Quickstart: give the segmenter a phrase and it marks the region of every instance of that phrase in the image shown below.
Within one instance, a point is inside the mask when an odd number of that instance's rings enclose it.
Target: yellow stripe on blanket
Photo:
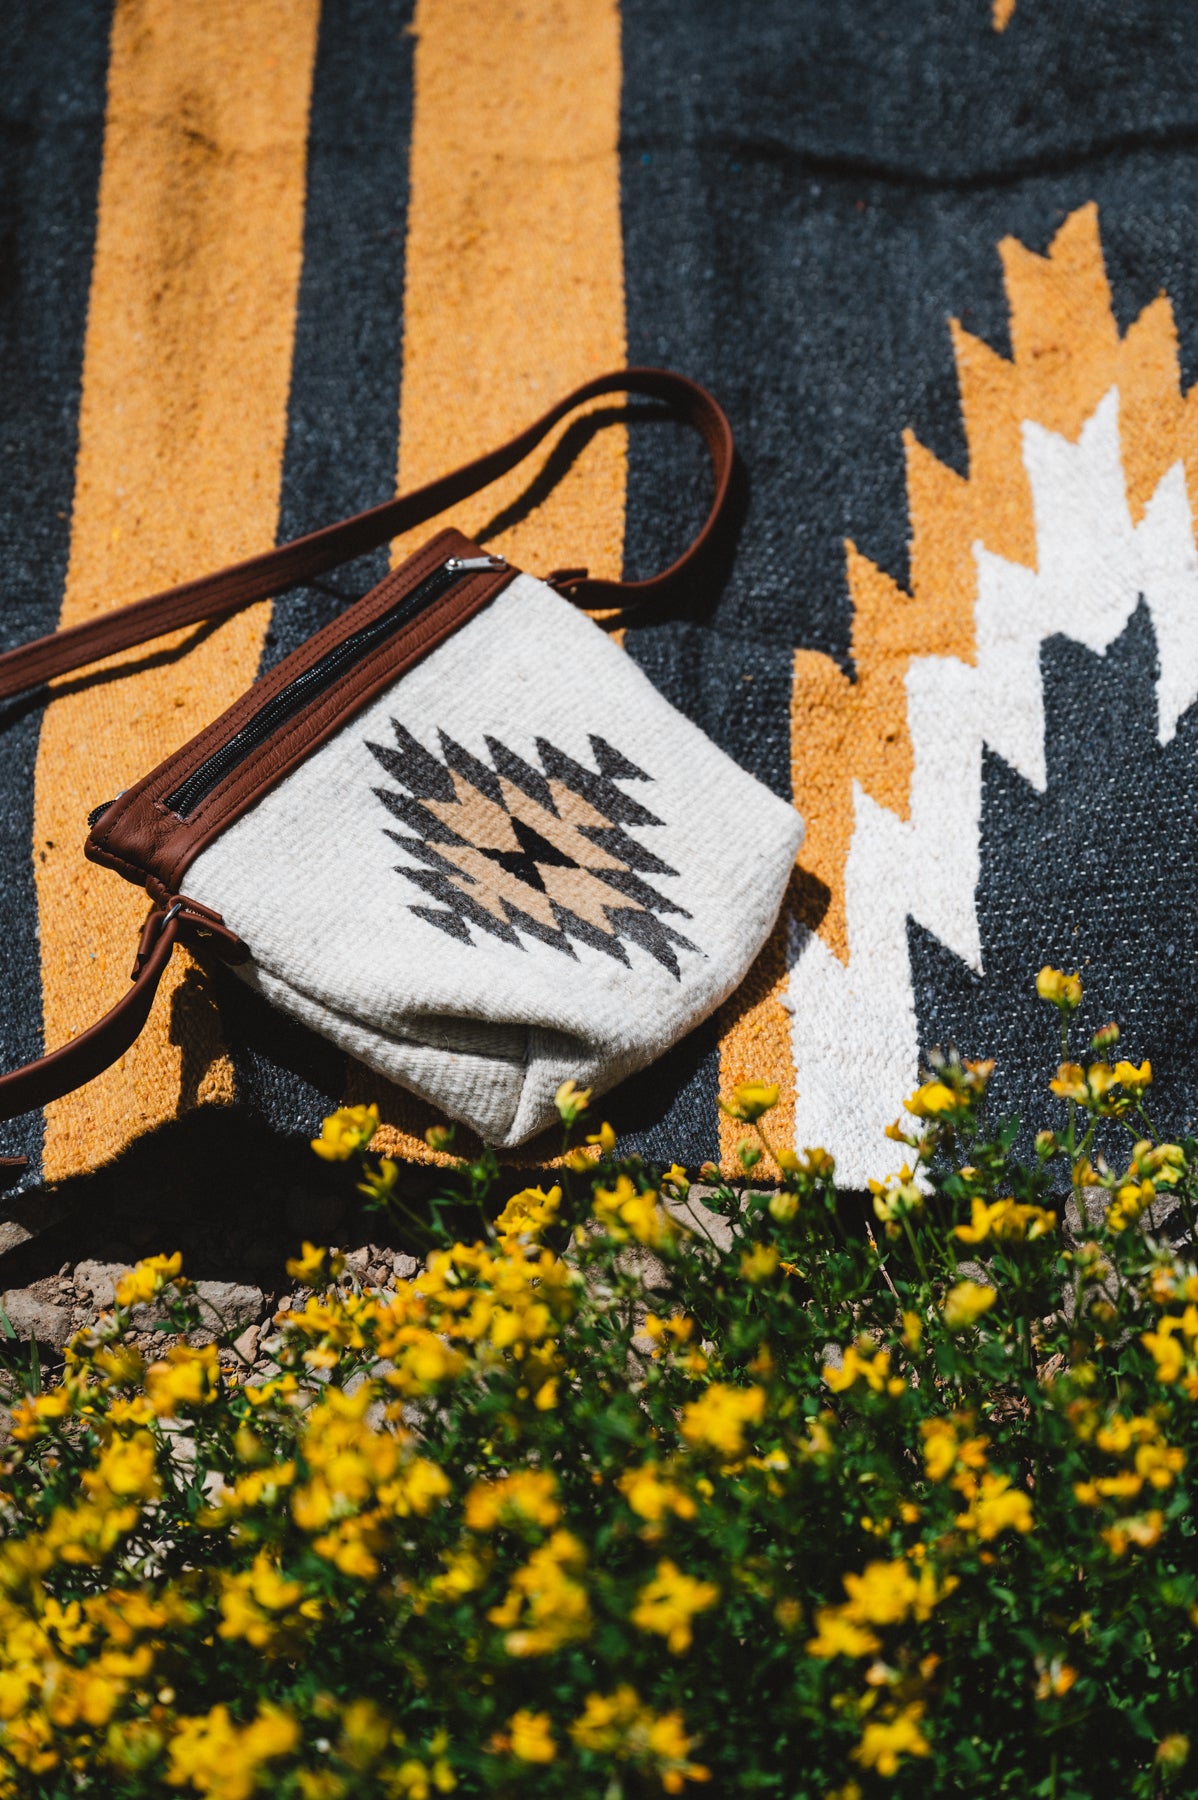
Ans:
[[[113,26],[103,168],[86,342],[69,572],[60,622],[66,626],[270,545],[276,526],[302,240],[307,122],[318,13],[317,0],[118,0]],[[177,661],[163,660],[185,633],[121,660],[140,671],[83,688],[69,682],[45,715],[36,773],[35,836],[46,1045],[60,1045],[111,1005],[124,990],[146,898],[81,857],[88,810],[131,784],[243,692],[256,673],[269,607],[267,603],[223,625]],[[206,983],[195,965],[177,956],[141,1040],[113,1070],[47,1110],[46,1177],[59,1179],[113,1156],[130,1139],[203,1099],[231,1099],[231,1071]]]

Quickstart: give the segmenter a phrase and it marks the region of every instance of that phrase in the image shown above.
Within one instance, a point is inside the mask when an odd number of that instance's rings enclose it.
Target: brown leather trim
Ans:
[[[0,1077],[0,1122],[40,1108],[90,1081],[119,1058],[137,1038],[146,1021],[162,975],[170,959],[180,922],[179,917],[169,918],[161,910],[150,914],[143,931],[132,985],[112,1009],[97,1022],[39,1060]]]
[[[210,754],[239,730],[265,703],[339,643],[392,606],[449,557],[485,554],[457,531],[443,531],[353,606],[294,651],[216,720],[105,810],[87,839],[85,855],[147,889],[159,901],[179,891],[186,870],[205,847],[374,698],[495,597],[519,572],[510,566],[465,577],[344,675],[221,781],[189,817],[181,819],[162,803]]]
[[[591,580],[581,571],[571,571],[561,590],[586,607],[616,606],[627,612],[665,595],[688,575],[705,551],[727,498],[734,453],[732,430],[719,405],[705,389],[681,375],[655,368],[633,368],[599,376],[573,390],[535,422],[505,444],[420,489],[225,569],[0,654],[0,700],[184,626],[225,617],[264,597],[277,596],[432,519],[516,466],[574,409],[608,393],[633,393],[662,400],[703,434],[711,456],[716,485],[709,517],[696,540],[676,562],[655,578],[633,583]]]
[[[144,923],[127,992],[102,1018],[63,1045],[24,1067],[0,1076],[0,1122],[40,1108],[94,1079],[129,1049],[144,1026],[176,940],[199,952],[208,947],[226,962],[245,961],[249,950],[216,912],[184,896],[175,895],[166,908],[152,910]],[[0,1169],[25,1166],[25,1159],[0,1158]]]

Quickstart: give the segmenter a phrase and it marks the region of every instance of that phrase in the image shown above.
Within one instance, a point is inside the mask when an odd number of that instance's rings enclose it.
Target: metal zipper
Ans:
[[[343,640],[264,703],[246,724],[213,752],[165,798],[166,809],[180,817],[187,818],[229,773],[371,650],[383,642],[458,581],[473,573],[502,569],[508,566],[503,558],[488,555],[471,558],[451,558],[430,573],[414,589],[379,616]],[[88,821],[93,825],[112,802],[93,810]]]

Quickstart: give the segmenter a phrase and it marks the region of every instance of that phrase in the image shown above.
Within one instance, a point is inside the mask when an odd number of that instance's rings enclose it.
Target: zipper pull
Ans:
[[[483,555],[477,557],[467,558],[453,557],[447,560],[444,566],[446,570],[455,573],[463,573],[501,569],[509,566],[503,556]]]
[[[120,790],[113,798],[92,809],[88,815],[88,830],[93,829],[105,812],[123,795],[126,790]]]

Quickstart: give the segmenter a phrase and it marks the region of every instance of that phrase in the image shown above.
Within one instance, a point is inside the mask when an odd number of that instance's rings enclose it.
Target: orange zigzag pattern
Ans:
[[[950,320],[968,457],[967,478],[946,467],[908,431],[904,435],[911,546],[908,593],[847,541],[847,575],[853,607],[852,679],[822,653],[796,652],[792,698],[792,779],[795,804],[807,821],[807,835],[787,908],[847,962],[844,873],[854,825],[853,783],[902,818],[907,818],[913,754],[906,719],[905,677],[912,658],[936,654],[974,661],[975,544],[1028,567],[1035,564],[1035,524],[1022,455],[1022,427],[1029,420],[1073,440],[1111,386],[1119,387],[1122,454],[1132,518],[1137,522],[1162,475],[1178,459],[1184,463],[1192,511],[1198,501],[1198,387],[1182,394],[1176,332],[1170,300],[1162,293],[1120,337],[1103,262],[1096,205],[1088,204],[1067,218],[1043,258],[1009,237],[998,245],[1010,311],[1011,361]],[[778,1143],[792,1142],[795,1092],[789,1017],[781,1003],[786,979],[786,916],[722,1021],[721,1084],[723,1091],[752,1076],[779,1080],[782,1101],[772,1122]],[[733,1170],[742,1129],[726,1118],[721,1125],[721,1160]]]
[[[975,544],[1028,567],[1035,564],[1035,525],[1022,455],[1022,426],[1030,420],[1073,441],[1110,387],[1119,387],[1122,455],[1133,522],[1137,522],[1164,472],[1180,458],[1185,467],[1192,511],[1198,498],[1198,385],[1182,395],[1173,308],[1162,292],[1120,338],[1104,269],[1096,206],[1090,203],[1067,218],[1044,258],[1008,238],[999,245],[1009,306],[1013,361],[1003,358],[953,320],[951,328],[970,470],[964,479],[939,461],[908,432],[904,434],[911,545],[911,591],[907,593],[848,542],[846,548],[853,618],[854,681],[822,654],[797,652],[792,712],[792,771],[795,802],[809,824],[800,866],[808,873],[808,921],[843,961],[849,957],[844,908],[844,871],[853,829],[853,783],[900,816],[906,818],[913,756],[906,722],[905,679],[911,658],[936,654],[974,661]]]

